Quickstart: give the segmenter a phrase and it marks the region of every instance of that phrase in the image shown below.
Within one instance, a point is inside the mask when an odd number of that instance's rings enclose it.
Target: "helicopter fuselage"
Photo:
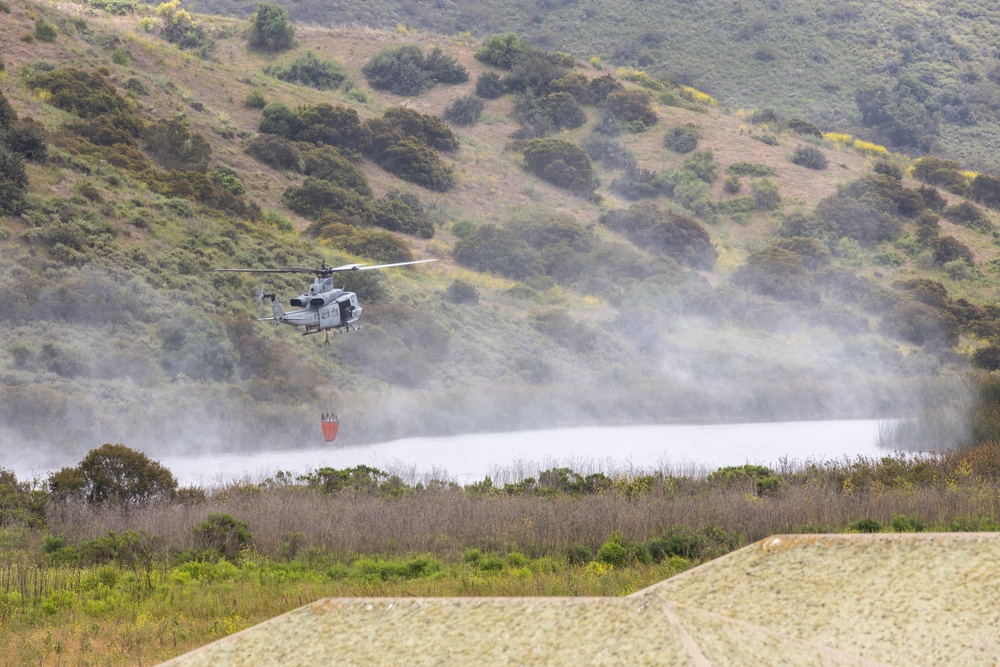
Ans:
[[[333,286],[331,278],[316,278],[308,291],[290,300],[290,305],[300,309],[284,312],[275,299],[272,299],[273,320],[282,323],[306,328],[304,334],[316,333],[329,329],[340,329],[346,332],[351,328],[358,328],[355,324],[360,318],[362,311],[355,293],[342,290]]]

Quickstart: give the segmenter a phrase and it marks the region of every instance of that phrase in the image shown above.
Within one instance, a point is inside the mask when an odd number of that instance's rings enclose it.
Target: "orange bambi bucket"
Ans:
[[[336,439],[339,431],[339,419],[336,414],[324,414],[321,420],[321,424],[325,441],[332,442]]]

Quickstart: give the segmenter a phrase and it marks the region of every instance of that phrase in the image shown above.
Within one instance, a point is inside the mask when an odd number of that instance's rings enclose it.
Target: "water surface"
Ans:
[[[159,460],[175,474],[182,485],[193,484],[208,485],[229,481],[270,476],[281,470],[300,475],[322,467],[345,468],[363,464],[398,473],[409,479],[436,477],[465,484],[491,475],[496,482],[513,481],[553,466],[567,466],[581,472],[636,470],[694,473],[709,472],[719,467],[747,463],[773,466],[785,458],[796,462],[837,460],[859,456],[882,456],[885,452],[876,446],[879,420],[824,421],[702,425],[657,425],[565,428],[533,431],[470,434],[457,436],[407,438],[384,443],[344,447],[333,443],[314,449],[189,457],[166,457]],[[318,427],[317,440],[322,442]]]

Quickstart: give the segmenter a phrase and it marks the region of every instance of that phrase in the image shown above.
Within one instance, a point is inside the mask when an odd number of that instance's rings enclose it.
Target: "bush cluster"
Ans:
[[[347,155],[365,155],[396,176],[432,190],[446,191],[454,185],[453,169],[441,159],[437,151],[455,151],[458,147],[457,137],[441,119],[401,107],[387,108],[382,117],[369,119],[363,123],[355,110],[341,105],[335,107],[326,103],[302,106],[293,111],[283,104],[273,103],[264,108],[259,128],[261,133],[277,135],[289,140],[334,146]]]
[[[475,124],[479,119],[485,106],[483,100],[478,97],[472,95],[468,95],[456,99],[446,108],[443,114],[443,119],[455,125],[464,126],[470,126]]]
[[[40,162],[46,158],[48,150],[45,131],[31,118],[19,119],[4,95],[0,92],[0,213],[19,213],[24,205],[28,181],[24,162],[29,161]]]
[[[602,105],[606,115],[618,122],[629,131],[640,132],[657,123],[657,116],[652,104],[652,97],[643,91],[621,91],[610,93],[604,101]]]
[[[476,95],[485,99],[496,99],[507,93],[507,88],[500,75],[495,72],[488,71],[482,73],[477,77],[476,86]]]
[[[51,93],[50,103],[80,117],[81,121],[68,123],[60,140],[61,147],[73,154],[93,160],[102,160],[140,179],[152,191],[165,196],[186,198],[251,219],[259,219],[261,213],[258,206],[227,188],[218,186],[205,174],[211,157],[210,145],[201,135],[191,132],[183,116],[146,123],[130,102],[119,94],[116,88],[101,75],[70,67],[29,71],[28,80],[31,86]],[[167,171],[157,169],[139,149],[141,143]]]
[[[601,223],[624,234],[637,245],[672,258],[680,264],[693,268],[709,270],[714,266],[717,254],[707,230],[693,218],[662,209],[654,203],[644,202],[632,206],[625,210],[619,209],[606,212],[600,218]]]
[[[403,45],[398,47],[384,50],[375,56],[364,65],[362,72],[369,84],[375,89],[386,90],[399,95],[418,95],[426,91],[436,83],[453,84],[462,83],[468,80],[468,72],[455,58],[444,53],[441,49],[436,47],[426,56],[417,45]]]
[[[511,220],[504,228],[488,222],[471,230],[457,242],[453,253],[456,261],[467,267],[517,280],[525,281],[547,276],[563,284],[572,284],[590,263],[587,258],[596,248],[594,233],[566,214],[533,213],[522,218]]]
[[[816,170],[825,170],[828,166],[828,160],[825,154],[821,150],[814,146],[798,146],[790,159],[794,164]]]
[[[527,143],[523,152],[527,170],[558,187],[583,195],[592,194],[595,187],[594,174],[591,160],[585,151],[576,143],[559,139],[534,139]]]
[[[675,152],[682,154],[688,153],[694,150],[697,146],[700,135],[700,130],[694,125],[689,123],[684,125],[675,127],[668,130],[664,138],[664,145]]]
[[[320,90],[334,90],[340,87],[348,78],[340,64],[333,61],[319,59],[312,51],[307,51],[291,62],[286,64],[273,64],[264,69],[265,73],[280,80],[310,87]]]

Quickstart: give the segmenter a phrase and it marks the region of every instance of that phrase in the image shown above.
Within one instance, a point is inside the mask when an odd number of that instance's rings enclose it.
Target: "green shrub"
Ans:
[[[443,192],[452,188],[455,182],[453,169],[441,160],[437,153],[426,145],[414,139],[404,139],[385,150],[377,159],[381,166],[398,177],[431,190]]]
[[[958,342],[959,324],[953,315],[941,311],[926,304],[906,298],[902,299],[882,316],[880,327],[881,331],[891,337],[934,351],[952,348]]]
[[[334,106],[327,103],[320,103],[313,105],[305,105],[297,108],[290,123],[291,134],[288,138],[316,144],[325,144],[336,146],[343,154],[359,154],[369,150],[372,141],[371,130],[361,122],[358,112],[354,109],[343,105]],[[268,105],[264,111],[265,116],[273,105]],[[450,134],[450,130],[441,123],[442,127]],[[261,131],[264,132],[262,119]]]
[[[347,77],[340,64],[333,61],[318,59],[312,51],[307,51],[289,64],[274,64],[263,69],[265,73],[280,80],[306,86],[320,90],[335,90],[345,81]]]
[[[413,261],[413,256],[407,244],[401,239],[390,233],[377,230],[363,230],[356,230],[352,235],[338,236],[325,236],[331,239],[336,246],[352,254],[367,258],[379,263],[391,263]]]
[[[513,117],[521,123],[522,129],[512,136],[522,139],[541,137],[559,129],[571,129],[581,126],[586,120],[586,114],[570,93],[560,92],[542,96],[520,95],[515,104]]]
[[[991,231],[993,227],[991,222],[981,209],[968,201],[964,201],[954,205],[948,206],[942,211],[942,215],[951,222],[980,231],[986,232]]]
[[[249,46],[254,49],[271,52],[281,51],[291,48],[294,42],[295,27],[288,20],[287,9],[278,3],[260,2],[249,20],[249,27],[247,31],[247,41]]]
[[[238,173],[230,167],[223,165],[217,165],[207,173],[213,184],[236,195],[240,195],[245,194],[246,188]]]
[[[537,50],[514,33],[509,33],[502,35],[495,35],[487,39],[482,48],[475,54],[475,58],[483,63],[507,70],[511,70],[517,62],[529,54],[536,53]]]
[[[728,174],[723,185],[725,192],[732,194],[739,193],[742,188],[742,180],[737,174]]]
[[[417,45],[403,45],[383,50],[364,65],[362,72],[369,84],[377,90],[387,90],[399,95],[418,95],[424,92],[437,82],[451,84],[465,82],[468,77],[467,71],[452,57],[445,54],[437,47],[426,57]]]
[[[231,561],[236,559],[241,551],[250,545],[252,541],[252,535],[246,522],[236,520],[232,515],[224,513],[214,513],[208,515],[207,519],[192,529],[201,549],[216,551],[221,556]]]
[[[388,125],[390,132],[399,132],[405,137],[414,139],[436,150],[443,151],[453,151],[458,149],[459,143],[457,136],[440,118],[403,107],[392,107],[385,111],[382,118]]]
[[[620,123],[625,124],[633,123],[641,130],[656,124],[657,117],[652,105],[652,99],[649,94],[643,91],[621,91],[609,94],[603,104],[606,114]]]
[[[734,283],[744,287],[756,293],[782,301],[792,301],[808,304],[819,303],[819,294],[812,285],[801,255],[790,248],[772,246],[751,254],[745,264],[736,271],[733,277]],[[766,476],[772,473],[747,469],[726,469],[727,480],[741,470],[749,477]]]
[[[970,358],[971,362],[974,367],[989,371],[995,371],[1000,370],[1000,347],[993,345],[989,345],[975,349]]]
[[[861,533],[878,533],[882,531],[882,526],[876,520],[869,518],[860,519],[850,523],[848,526],[849,531]]]
[[[387,230],[405,233],[428,239],[434,236],[434,227],[419,199],[414,195],[396,190],[392,190],[381,200],[377,204],[375,208],[375,224]]]
[[[883,175],[898,181],[901,181],[903,177],[903,170],[897,165],[887,160],[878,160],[873,166],[873,170],[875,173]]]
[[[550,92],[564,92],[570,94],[580,105],[593,104],[593,90],[591,86],[591,81],[584,75],[580,73],[571,73],[558,79],[553,80],[549,86]]]
[[[637,160],[632,152],[623,144],[615,138],[595,133],[585,139],[582,146],[592,160],[600,161],[606,167],[612,169],[624,169],[629,170],[637,168]]]
[[[373,192],[363,171],[353,162],[344,157],[335,147],[326,145],[312,147],[305,144],[301,144],[302,171],[305,175],[330,182],[340,187],[348,188],[365,197],[373,197]]]
[[[501,79],[500,75],[494,72],[487,71],[482,73],[477,77],[475,94],[480,97],[486,99],[497,99],[507,92],[506,85]]]
[[[265,163],[275,168],[296,171],[300,171],[302,167],[301,157],[295,144],[279,136],[268,134],[260,134],[250,140],[245,149],[248,154]]]
[[[611,183],[610,190],[630,200],[637,200],[656,197],[663,194],[672,195],[675,191],[675,183],[658,173],[651,170],[634,167],[627,170],[625,174]]]
[[[914,161],[912,167],[912,173],[915,178],[931,185],[938,185],[952,193],[964,196],[969,193],[969,184],[960,164],[956,161],[930,156],[925,156]]]
[[[8,214],[18,214],[23,210],[28,183],[28,179],[23,160],[20,155],[14,154],[0,144],[0,212]]]
[[[814,124],[799,118],[791,118],[784,122],[786,127],[797,134],[808,136],[822,137],[822,130]]]
[[[528,142],[524,150],[526,168],[535,175],[559,187],[581,194],[591,194],[595,186],[592,163],[584,150],[575,143],[558,139],[536,139]]]
[[[282,195],[281,201],[292,210],[302,216],[314,219],[324,213],[331,212],[336,213],[348,219],[356,219],[367,225],[373,224],[375,219],[374,206],[371,200],[353,190],[336,185],[331,182],[308,176],[301,185],[289,187]]]
[[[455,99],[445,110],[443,114],[443,119],[455,125],[464,126],[470,126],[475,124],[478,120],[485,106],[483,100],[475,96],[469,95]]]
[[[600,219],[601,223],[628,236],[634,243],[651,251],[671,257],[680,264],[695,268],[709,270],[714,266],[717,254],[707,230],[693,218],[664,210],[649,201],[631,206],[628,210],[615,210],[604,213]]]
[[[468,71],[455,58],[444,53],[439,47],[434,47],[424,60],[424,69],[433,81],[444,84],[457,84],[466,82],[468,78]]]
[[[970,187],[970,196],[974,199],[981,202],[986,206],[990,208],[1000,208],[1000,177],[987,174],[978,174],[973,180]]]
[[[781,199],[779,188],[777,184],[767,178],[753,181],[750,186],[757,210],[769,211],[774,210],[780,205]]]
[[[459,280],[454,280],[449,285],[445,292],[445,299],[448,301],[457,305],[478,305],[480,298],[480,292],[476,286],[465,281]]]
[[[135,76],[127,78],[124,84],[124,88],[129,91],[137,95],[144,95],[148,94],[148,90],[142,80]]]
[[[160,119],[148,124],[143,133],[144,146],[162,166],[168,169],[202,172],[206,171],[211,153],[211,147],[205,138],[198,133],[190,131],[186,120],[182,116],[168,119]]]
[[[684,125],[675,127],[668,130],[664,138],[664,143],[666,147],[678,153],[683,154],[693,151],[697,146],[698,141],[700,137],[700,130],[694,125],[689,123]]]
[[[577,544],[569,546],[565,549],[564,553],[567,560],[571,565],[580,566],[585,564],[591,561],[592,555],[591,549],[584,545]]]
[[[263,109],[262,117],[258,128],[260,133],[275,135],[288,139],[293,139],[299,130],[298,115],[283,103],[269,103]]]
[[[431,77],[424,69],[424,55],[419,46],[407,44],[381,51],[365,64],[361,71],[370,86],[376,90],[387,90],[398,95],[419,95],[429,89],[433,84]]]
[[[35,26],[34,37],[43,42],[54,42],[58,34],[57,30],[43,18],[40,17],[36,19]]]
[[[264,109],[268,103],[266,97],[260,89],[254,87],[247,95],[244,101],[244,105],[249,108],[258,109]]]
[[[597,557],[597,561],[602,562],[617,567],[624,566],[628,560],[628,548],[623,544],[624,538],[615,530],[601,546],[598,550]]]
[[[56,107],[74,114],[84,119],[92,119],[105,115],[117,128],[137,137],[143,125],[142,121],[136,114],[127,100],[118,93],[117,89],[101,75],[70,67],[60,67],[55,69],[37,70],[28,75],[28,82],[33,88],[47,90],[53,95],[48,102]]]
[[[179,0],[172,0],[161,3],[157,8],[157,13],[162,19],[161,35],[168,41],[183,49],[210,49],[212,42],[201,26],[195,24],[189,12],[181,8]]]
[[[750,134],[751,138],[767,145],[774,146],[780,145],[780,141],[776,136],[768,134]]]
[[[813,146],[798,146],[790,159],[794,164],[816,170],[825,170],[828,165],[828,161],[824,153],[819,149]]]
[[[684,162],[684,169],[689,170],[694,173],[697,177],[707,183],[711,183],[716,180],[718,172],[718,165],[715,161],[713,152],[710,150],[703,150],[692,153]]]
[[[469,232],[456,243],[452,254],[458,263],[478,271],[493,273],[516,280],[523,280],[536,276],[544,275],[544,268],[538,252],[528,243],[509,230],[487,223]]]
[[[955,260],[960,260],[964,262],[969,266],[974,265],[974,256],[971,250],[965,245],[953,237],[949,236],[943,236],[936,238],[930,242],[933,260],[935,264],[943,266]]]

